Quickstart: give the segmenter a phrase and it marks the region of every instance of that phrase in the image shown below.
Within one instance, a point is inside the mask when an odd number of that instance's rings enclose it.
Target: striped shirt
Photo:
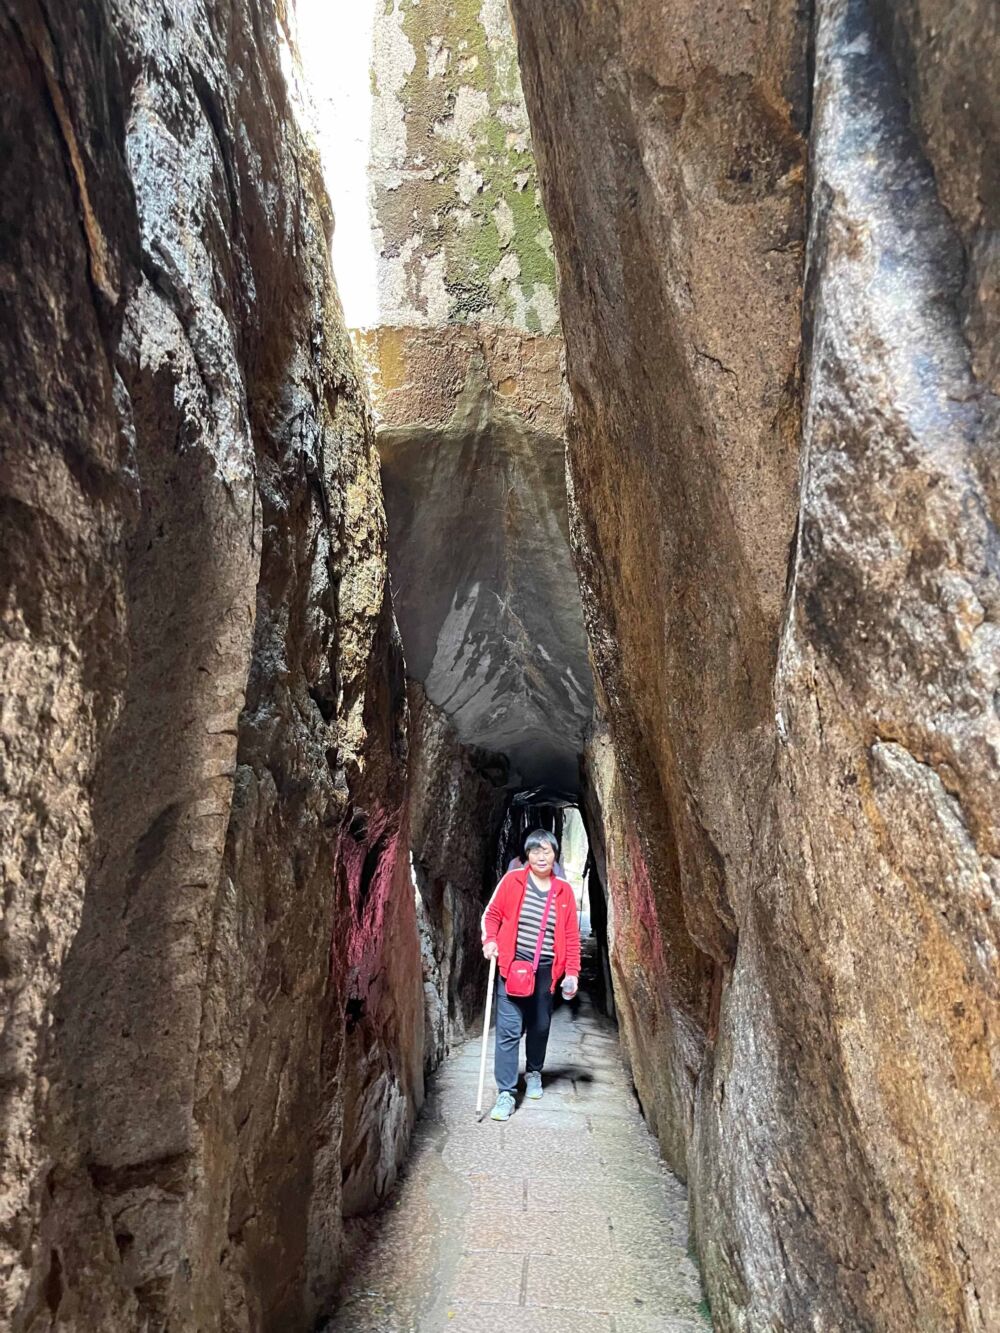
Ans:
[[[549,890],[554,881],[550,879],[544,887],[540,887],[529,874],[518,924],[516,959],[533,960]],[[550,961],[554,958],[555,912],[555,902],[549,913],[539,961]]]

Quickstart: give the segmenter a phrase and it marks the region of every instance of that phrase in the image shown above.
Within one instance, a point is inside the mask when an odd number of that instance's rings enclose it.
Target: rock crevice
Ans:
[[[300,130],[295,46],[284,4],[0,1],[8,96],[0,107],[0,443],[0,835],[4,917],[0,939],[0,1322],[19,1333],[72,1328],[242,1331],[315,1327],[335,1310],[345,1229],[391,1191],[431,1072],[462,1042],[483,1001],[478,916],[523,829],[578,802],[588,829],[600,974],[645,1117],[690,1193],[693,1239],[718,1328],[988,1329],[1000,1321],[992,1182],[1000,1173],[1000,926],[997,376],[996,5],[935,0],[742,0],[512,5],[525,97],[504,4],[398,0],[373,10],[373,189],[380,319],[348,337],[328,265],[331,214],[316,153]]]

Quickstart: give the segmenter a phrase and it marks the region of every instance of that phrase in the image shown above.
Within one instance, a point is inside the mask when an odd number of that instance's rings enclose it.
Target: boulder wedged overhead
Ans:
[[[449,716],[462,742],[507,757],[511,786],[544,782],[574,788],[578,781],[578,761],[592,709],[587,648],[569,542],[563,441],[560,435],[560,344],[554,339],[520,337],[514,330],[384,330],[377,336],[380,421],[378,436],[391,541],[393,593],[411,677],[421,683],[431,701]]]

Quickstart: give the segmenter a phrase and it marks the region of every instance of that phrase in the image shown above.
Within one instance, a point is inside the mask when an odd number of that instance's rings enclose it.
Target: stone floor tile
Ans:
[[[686,1211],[675,1216],[652,1216],[612,1210],[610,1218],[610,1232],[615,1251],[627,1256],[639,1256],[658,1253],[687,1256],[688,1228]]]
[[[606,1171],[607,1188],[605,1194],[605,1204],[614,1221],[630,1217],[663,1221],[669,1221],[687,1216],[686,1207],[680,1207],[659,1189],[655,1177],[624,1178],[610,1169]]]
[[[566,1220],[548,1210],[502,1209],[473,1207],[464,1218],[463,1245],[466,1250],[494,1250],[499,1252],[590,1256],[607,1257],[614,1247],[607,1215],[595,1210],[583,1210]]]
[[[495,1202],[508,1196],[515,1184],[508,1175],[500,1175],[477,1171],[469,1173],[465,1179],[472,1192],[472,1202],[478,1201]]]
[[[476,1251],[462,1254],[459,1259],[446,1298],[452,1305],[480,1303],[519,1305],[523,1283],[524,1267],[527,1255],[492,1251]]]
[[[606,1195],[600,1175],[588,1175],[585,1179],[563,1180],[554,1181],[546,1178],[528,1178],[526,1198],[528,1209],[550,1209],[554,1212],[571,1215],[579,1211],[592,1211],[594,1207],[604,1201]]]
[[[573,1134],[542,1128],[535,1130],[520,1126],[515,1129],[511,1127],[505,1135],[504,1146],[507,1160],[511,1165],[515,1162],[523,1164],[525,1171],[553,1173],[546,1168],[559,1163],[569,1177],[596,1172],[602,1161],[599,1149],[585,1131]]]
[[[614,1322],[615,1333],[709,1333],[712,1327],[710,1319],[704,1313],[692,1317],[655,1314],[651,1315],[629,1313],[615,1315]]]
[[[498,1135],[496,1140],[491,1143],[448,1142],[442,1150],[441,1159],[449,1168],[464,1176],[486,1174],[504,1177],[510,1169],[511,1164]]]
[[[654,1312],[658,1314],[691,1317],[697,1315],[701,1290],[693,1294],[669,1264],[610,1263],[603,1266],[588,1265],[584,1281],[579,1259],[557,1256],[530,1256],[525,1297],[527,1306],[587,1310],[614,1314]]]
[[[618,1054],[621,1050],[621,1044],[617,1036],[608,1034],[593,1025],[589,1025],[581,1029],[581,1040],[585,1045],[612,1049]]]
[[[537,1102],[528,1101],[518,1109],[525,1114],[513,1117],[506,1128],[517,1132],[522,1131],[529,1134],[536,1134],[541,1131],[550,1131],[562,1134],[588,1134],[590,1130],[586,1114],[570,1103],[569,1099],[547,1095]]]
[[[697,1273],[686,1253],[687,1205],[684,1188],[667,1170],[641,1116],[612,1031],[582,1002],[575,1017],[563,1006],[554,1017],[543,1101],[521,1104],[507,1124],[476,1120],[474,1107],[479,1066],[479,1043],[471,1042],[430,1081],[426,1106],[414,1136],[412,1152],[390,1203],[377,1217],[356,1224],[350,1278],[328,1333],[497,1333],[506,1328],[533,1333],[705,1333]],[[492,1085],[483,1099],[492,1104]]]
[[[611,1333],[610,1316],[556,1311],[534,1311],[518,1306],[482,1306],[458,1307],[445,1313],[446,1323],[420,1324],[420,1333]]]
[[[635,1183],[641,1185],[649,1182],[654,1189],[668,1197],[672,1196],[668,1186],[671,1177],[668,1168],[657,1159],[645,1154],[629,1153],[609,1148],[598,1141],[594,1144],[593,1151],[594,1157],[612,1174],[618,1179]]]
[[[623,1104],[619,1097],[603,1096],[599,1098],[577,1098],[573,1104],[573,1109],[586,1116],[593,1131],[598,1131],[606,1126],[611,1133],[617,1127],[624,1131],[637,1130],[648,1133],[640,1114],[627,1105]]]

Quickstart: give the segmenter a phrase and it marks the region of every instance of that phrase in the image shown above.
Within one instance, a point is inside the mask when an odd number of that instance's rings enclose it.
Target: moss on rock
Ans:
[[[412,324],[433,320],[427,273],[442,268],[448,321],[500,323],[530,331],[552,332],[556,323],[556,277],[549,232],[541,201],[513,39],[503,8],[484,0],[392,0],[376,22],[384,26],[373,73],[379,108],[378,123],[402,122],[405,147],[399,159],[374,171],[375,210],[382,237],[381,292],[383,321]],[[402,51],[411,53],[409,72],[400,73]]]

